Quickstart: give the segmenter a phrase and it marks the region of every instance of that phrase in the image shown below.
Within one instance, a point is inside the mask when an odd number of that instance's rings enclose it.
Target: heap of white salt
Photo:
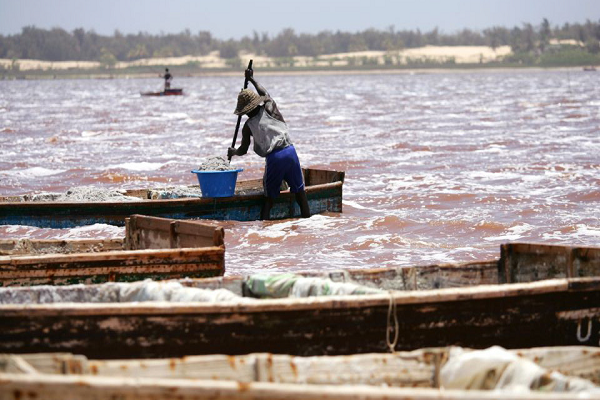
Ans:
[[[81,202],[94,202],[117,201],[139,201],[140,199],[136,197],[127,196],[125,190],[97,188],[99,187],[83,186],[85,187],[75,187],[71,188],[65,193],[60,195],[55,201],[68,202],[72,201]]]
[[[23,201],[46,202],[83,202],[134,201],[142,200],[137,197],[127,196],[126,191],[119,189],[111,189],[89,186],[83,186],[70,188],[66,193],[43,193],[23,196]]]
[[[198,168],[199,171],[223,171],[236,170],[237,168],[230,165],[229,161],[223,157],[219,156],[210,157],[205,160]]]

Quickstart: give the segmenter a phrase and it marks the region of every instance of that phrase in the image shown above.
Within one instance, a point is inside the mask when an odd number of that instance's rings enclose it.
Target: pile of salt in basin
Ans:
[[[198,198],[202,196],[199,186],[191,187],[193,186],[169,186],[171,187],[152,189],[150,192],[150,199],[163,199],[186,198]],[[239,169],[230,165],[228,160],[220,156],[216,156],[214,157],[210,157],[204,160],[197,169],[197,171],[229,171]],[[253,194],[257,190],[252,190]]]
[[[202,171],[226,171],[235,170],[239,168],[231,166],[228,160],[220,156],[213,157],[209,157],[199,166],[197,170]]]

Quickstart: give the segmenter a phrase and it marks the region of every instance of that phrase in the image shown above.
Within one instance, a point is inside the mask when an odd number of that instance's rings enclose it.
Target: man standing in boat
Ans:
[[[170,89],[171,84],[172,76],[170,73],[168,68],[165,69],[165,74],[163,77],[165,81],[164,86],[164,90],[166,91]]]
[[[266,199],[261,212],[261,219],[266,220],[270,218],[270,212],[275,198],[279,196],[281,183],[285,180],[290,187],[290,191],[294,193],[303,218],[311,217],[307,199],[302,172],[297,154],[288,134],[288,127],[275,102],[262,85],[253,79],[253,70],[247,69],[245,73],[246,79],[254,85],[258,94],[249,89],[244,89],[238,94],[237,105],[234,114],[239,115],[248,115],[242,130],[242,140],[240,145],[237,149],[229,147],[228,152],[229,157],[246,155],[250,144],[250,136],[254,138],[254,151],[260,156],[266,158],[266,163],[263,184]]]

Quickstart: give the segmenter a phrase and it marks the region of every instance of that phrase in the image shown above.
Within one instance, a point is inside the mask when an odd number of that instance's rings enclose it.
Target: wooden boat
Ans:
[[[98,240],[58,240],[8,239],[0,240],[0,286],[24,286],[45,284],[60,285],[67,284],[113,282],[128,282],[149,278],[157,280],[191,277],[197,278],[224,275],[224,229],[220,227],[203,224],[197,221],[182,221],[135,215],[126,220],[126,237],[122,239]]]
[[[207,399],[248,400],[262,399],[267,400],[329,400],[333,399],[348,400],[536,400],[571,400],[579,398],[576,393],[511,392],[448,390],[421,388],[392,388],[357,385],[334,386],[330,385],[280,384],[266,382],[249,383],[236,381],[201,381],[195,380],[132,378],[99,378],[72,376],[64,376],[0,374],[0,399],[21,399],[24,394],[32,394],[32,398],[42,398],[46,400],[78,400],[83,399],[106,400],[203,400]]]
[[[140,201],[98,202],[84,202],[32,201],[32,195],[0,197],[0,225],[25,225],[49,228],[66,228],[97,223],[109,224],[122,226],[129,215],[137,214],[178,219],[206,219],[252,221],[260,219],[260,212],[264,199],[261,179],[237,182],[235,196],[223,198],[187,198],[153,199],[161,190],[141,189],[125,191],[126,196],[138,197]],[[304,174],[307,196],[311,213],[342,212],[342,188],[345,172],[310,169],[305,169]],[[301,216],[293,194],[286,190],[275,200],[271,213],[272,218],[281,219]]]
[[[173,88],[171,89],[167,89],[161,92],[147,92],[139,93],[143,96],[166,96],[179,95],[183,95],[183,89],[181,88]]]
[[[24,353],[37,352],[73,352],[96,358],[128,358],[178,356],[201,354],[242,354],[264,352],[300,355],[338,355],[454,345],[477,348],[499,345],[509,349],[539,346],[587,345],[598,346],[600,326],[600,249],[518,244],[503,245],[500,259],[487,262],[439,266],[363,270],[329,273],[330,282],[351,282],[382,289],[381,293],[356,296],[329,296],[304,298],[246,299],[221,303],[167,303],[163,302],[92,304],[1,304],[0,311],[3,328],[0,332],[0,352]],[[202,288],[227,288],[239,294],[252,295],[256,289],[239,276],[185,281],[186,286]],[[35,292],[35,287],[9,289]]]
[[[448,390],[440,379],[445,365],[455,350],[472,353],[470,349],[430,348],[391,354],[370,354],[343,356],[299,357],[264,353],[236,356],[215,355],[143,360],[92,360],[83,356],[61,353],[14,355],[0,355],[0,394],[20,390],[37,398],[55,398],[61,390],[63,396],[69,394],[81,398],[128,398],[134,394],[142,398],[150,395],[155,399],[182,398],[258,398],[381,398],[385,394],[389,398],[442,398],[476,398],[488,398],[492,392],[496,399],[513,398],[507,392],[478,390]],[[520,360],[528,360],[543,369],[562,373],[567,381],[586,378],[598,386],[600,375],[600,348],[578,346],[524,349],[506,352]],[[567,398],[580,393],[554,393],[549,398]],[[549,374],[543,392],[547,396],[552,379]],[[528,392],[532,398],[540,398],[536,392]],[[316,392],[321,392],[321,397],[315,397]],[[350,396],[350,390],[354,391],[355,397]],[[409,388],[399,392],[398,388]],[[491,376],[490,385],[495,382]]]

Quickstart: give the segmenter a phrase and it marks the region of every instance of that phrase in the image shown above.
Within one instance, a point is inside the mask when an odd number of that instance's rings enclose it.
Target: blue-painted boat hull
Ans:
[[[127,217],[134,214],[180,219],[204,219],[250,221],[259,220],[264,198],[260,193],[251,195],[239,195],[223,198],[182,198],[178,199],[144,200],[129,202],[42,202],[25,201],[19,202],[0,201],[0,225],[23,225],[47,228],[68,228],[98,223],[123,226]],[[305,170],[306,191],[311,215],[327,212],[342,212],[342,189],[344,176],[344,172],[316,170]],[[271,219],[295,218],[301,215],[293,193],[284,192],[275,200],[271,213]],[[325,183],[318,181],[330,181]]]

